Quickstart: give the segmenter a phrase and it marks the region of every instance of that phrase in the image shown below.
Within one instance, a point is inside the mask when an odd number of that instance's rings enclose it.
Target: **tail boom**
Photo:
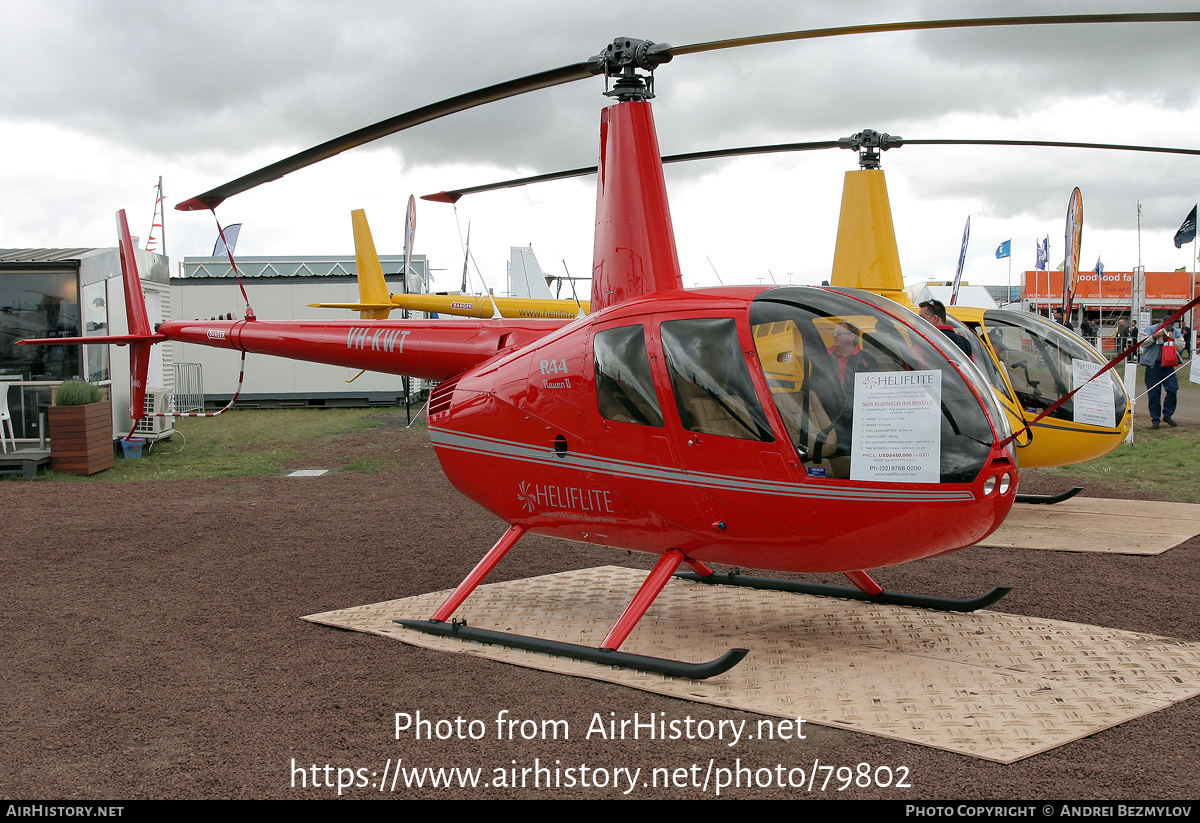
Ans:
[[[440,381],[462,373],[514,347],[526,345],[562,327],[565,322],[549,320],[472,322],[468,321],[254,321],[173,321],[160,324],[159,333],[169,340],[395,374]]]

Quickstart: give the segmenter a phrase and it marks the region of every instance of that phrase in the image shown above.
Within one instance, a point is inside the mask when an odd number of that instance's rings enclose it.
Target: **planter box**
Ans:
[[[49,406],[49,429],[51,453],[51,466],[53,470],[85,475],[90,475],[114,466],[113,438],[111,405],[108,401],[80,406]]]

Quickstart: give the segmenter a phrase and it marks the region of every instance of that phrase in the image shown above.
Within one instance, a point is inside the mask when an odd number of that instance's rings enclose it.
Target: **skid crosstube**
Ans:
[[[1056,495],[1017,494],[1015,498],[1015,502],[1035,504],[1053,504],[1063,502],[1075,496],[1084,490],[1082,487],[1072,487],[1071,489]]]
[[[676,578],[716,585],[726,585],[859,600],[881,604],[911,606],[943,611],[969,612],[991,605],[1011,592],[1012,586],[998,586],[978,597],[962,599],[930,596],[884,591],[876,595],[867,594],[855,588],[805,582],[748,576],[739,574],[715,574],[705,577],[690,572],[677,574]]]
[[[702,680],[724,673],[739,663],[748,653],[749,649],[731,649],[717,659],[704,663],[687,663],[660,658],[549,640],[523,635],[469,627],[465,623],[457,622],[448,623],[430,620],[397,619],[393,622],[414,630],[429,634],[510,647],[637,670],[694,680]]]

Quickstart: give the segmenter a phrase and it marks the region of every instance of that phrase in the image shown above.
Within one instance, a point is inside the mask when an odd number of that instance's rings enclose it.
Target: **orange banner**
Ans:
[[[1128,303],[1132,295],[1133,272],[1105,271],[1100,280],[1094,271],[1078,273],[1076,280],[1076,300],[1102,300],[1117,303]],[[1192,274],[1188,272],[1146,272],[1146,300],[1150,303],[1165,301],[1189,300],[1192,296]],[[1063,271],[1025,271],[1024,276],[1023,295],[1025,299],[1046,300],[1061,299],[1063,294]]]

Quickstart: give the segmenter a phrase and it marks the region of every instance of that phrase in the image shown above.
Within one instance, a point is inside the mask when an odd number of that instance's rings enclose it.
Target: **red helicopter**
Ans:
[[[429,402],[429,434],[447,476],[459,490],[510,524],[507,531],[428,621],[399,621],[416,630],[695,679],[724,673],[748,653],[736,648],[707,663],[687,663],[621,652],[619,648],[681,563],[703,582],[775,588],[935,608],[969,610],[993,603],[1009,590],[1003,586],[970,601],[886,592],[865,572],[974,545],[1001,524],[1012,506],[1018,477],[1006,421],[979,371],[935,328],[911,313],[853,289],[742,287],[690,291],[683,289],[651,108],[654,68],[676,55],[758,41],[917,28],[1151,18],[1147,15],[1090,15],[1085,18],[1013,18],[997,21],[945,21],[805,32],[679,48],[621,37],[589,61],[483,89],[407,113],[308,150],[179,205],[181,210],[214,209],[224,198],[378,137],[485,102],[602,73],[616,102],[602,111],[591,315],[573,320],[479,320],[263,321],[251,313],[239,321],[170,321],[149,329],[123,214],[118,215],[130,324],[127,336],[24,341],[31,344],[114,343],[131,345],[131,417],[141,418],[150,345],[172,340],[439,380]],[[658,562],[598,649],[491,631],[451,620],[458,607],[526,532],[661,555]],[[785,572],[843,572],[855,587],[823,586],[713,572],[713,562]]]

